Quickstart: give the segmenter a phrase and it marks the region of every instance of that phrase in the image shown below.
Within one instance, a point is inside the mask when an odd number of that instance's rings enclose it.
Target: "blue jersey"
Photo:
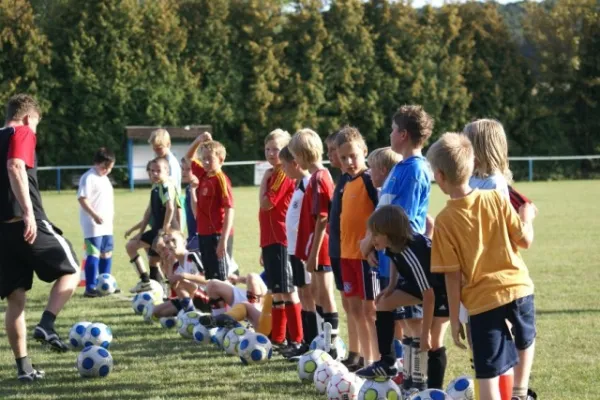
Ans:
[[[341,258],[341,221],[340,221],[342,209],[342,197],[344,188],[346,184],[352,177],[348,174],[344,173],[339,178],[333,193],[331,205],[328,217],[329,223],[329,256],[335,258]]]
[[[403,208],[409,219],[412,228],[414,232],[422,234],[425,232],[427,211],[429,206],[429,198],[431,186],[430,170],[425,158],[422,156],[413,156],[396,164],[389,173],[382,187],[378,206],[388,205],[390,204],[399,206]],[[379,275],[383,277],[389,277],[389,259],[381,250],[378,254],[379,264]]]
[[[196,222],[193,211],[192,207],[191,190],[191,186],[188,185],[185,190],[185,212],[186,222],[188,233],[188,243],[192,237],[196,235]]]

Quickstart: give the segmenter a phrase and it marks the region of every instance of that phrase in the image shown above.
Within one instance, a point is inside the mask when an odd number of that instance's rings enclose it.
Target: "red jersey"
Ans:
[[[228,177],[221,171],[214,174],[208,174],[199,161],[192,160],[191,165],[192,173],[199,179],[199,185],[197,189],[197,214],[196,218],[197,232],[200,235],[204,235],[221,234],[223,229],[225,212],[225,208],[233,208],[234,204],[231,183]]]
[[[292,196],[295,189],[295,185],[293,180],[286,176],[281,167],[276,167],[267,181],[267,186],[265,195],[274,207],[267,209],[259,209],[260,238],[260,247],[264,247],[273,244],[278,243],[287,246],[286,229],[285,223],[287,210]]]
[[[315,229],[317,216],[328,216],[330,206],[334,189],[334,184],[331,175],[327,169],[319,169],[312,175],[306,188],[301,208],[296,248],[295,255],[306,262],[310,253]],[[329,255],[329,235],[326,228],[323,240],[317,260],[317,265],[331,265]]]

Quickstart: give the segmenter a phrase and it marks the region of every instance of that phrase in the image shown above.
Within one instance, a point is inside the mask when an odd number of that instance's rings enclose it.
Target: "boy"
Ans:
[[[420,349],[417,373],[412,375],[414,387],[421,391],[427,388],[442,389],[446,365],[445,361],[441,362],[436,355],[440,351],[432,348],[434,342],[438,342],[443,339],[448,317],[448,303],[444,283],[430,271],[431,244],[429,237],[413,232],[408,219],[402,208],[392,205],[387,205],[377,209],[369,219],[368,224],[375,249],[384,251],[391,261],[390,278],[388,285],[377,298],[377,338],[381,355],[381,360],[357,372],[357,375],[368,378],[374,378],[378,376],[393,377],[398,373],[392,343],[394,336],[394,311],[400,306],[423,304],[423,324],[420,337]],[[419,370],[427,365],[427,378]],[[400,274],[404,279],[398,280]]]
[[[198,180],[196,218],[196,223],[199,247],[207,279],[227,280],[228,275],[228,254],[232,245],[234,206],[231,184],[229,179],[222,170],[226,155],[225,147],[221,143],[212,140],[210,133],[206,132],[199,135],[190,146],[185,156],[191,166],[192,173]],[[200,146],[201,163],[193,157]],[[224,304],[219,308],[224,308]]]
[[[259,216],[261,252],[269,289],[273,296],[271,341],[276,348],[282,348],[286,339],[286,324],[292,346],[299,347],[303,339],[302,331],[301,306],[293,284],[293,273],[291,265],[288,259],[285,219],[287,210],[294,190],[294,183],[292,179],[286,176],[281,166],[279,155],[282,148],[287,145],[290,139],[289,133],[278,128],[266,136],[264,142],[266,159],[272,167],[265,174],[259,190]]]
[[[98,274],[111,273],[113,243],[114,194],[112,185],[108,177],[115,163],[115,157],[113,152],[105,148],[100,148],[93,157],[94,166],[81,176],[79,183],[77,195],[80,206],[80,223],[84,237],[87,256],[85,266],[86,285],[84,297],[98,297],[100,293],[96,290]]]
[[[179,225],[175,215],[177,209],[180,205],[178,195],[174,185],[168,176],[169,165],[165,158],[157,157],[150,166],[153,185],[148,206],[144,214],[144,218],[137,236],[128,241],[126,248],[131,263],[141,279],[136,286],[129,291],[133,293],[141,292],[151,290],[150,279],[160,281],[160,271],[158,266],[154,265],[150,265],[150,274],[147,273],[143,262],[138,253],[138,249],[151,249],[156,237],[163,232],[168,232],[172,229],[179,229]],[[153,223],[150,230],[144,232],[150,220],[152,218]]]
[[[169,169],[169,176],[172,180],[178,195],[181,191],[182,171],[176,156],[171,151],[171,141],[170,136],[167,130],[161,128],[151,132],[148,142],[152,147],[156,157],[164,157],[168,161]]]
[[[432,253],[432,272],[444,273],[448,295],[452,336],[456,346],[466,348],[459,338],[464,337],[463,328],[459,320],[459,304],[461,299],[469,314],[476,378],[479,384],[479,398],[495,400],[501,399],[498,377],[514,367],[514,387],[512,391],[513,399],[528,400],[528,383],[533,361],[536,330],[535,325],[534,288],[526,266],[518,251],[518,247],[529,248],[534,238],[532,222],[535,217],[535,207],[527,202],[519,209],[519,213],[515,212],[508,199],[503,198],[497,191],[481,191],[470,187],[469,182],[474,166],[474,154],[472,146],[466,136],[447,132],[429,150],[427,156],[440,189],[451,198],[438,215],[434,229]],[[513,325],[514,340],[507,325],[506,319]]]
[[[300,168],[307,170],[312,174],[307,186],[301,209],[296,247],[295,255],[305,262],[307,271],[311,274],[311,285],[317,312],[320,312],[325,323],[329,323],[332,328],[331,336],[333,340],[338,334],[339,319],[333,292],[334,285],[328,250],[327,218],[333,191],[333,182],[328,170],[324,168],[321,162],[323,151],[323,144],[317,133],[309,129],[303,129],[295,133],[289,144],[289,148]],[[337,359],[337,353],[333,345],[330,353],[333,358]]]
[[[359,245],[360,241],[366,234],[366,222],[375,209],[378,201],[378,193],[371,179],[366,163],[367,147],[361,134],[356,128],[345,127],[336,136],[335,143],[340,164],[348,177],[344,187],[341,202],[340,227],[340,263],[343,281],[344,295],[347,301],[348,313],[348,325],[354,324],[358,338],[359,347],[364,361],[367,365],[375,360],[377,352],[375,326],[375,309],[374,300],[379,292],[379,286],[375,271],[363,258]],[[359,369],[358,359],[354,364],[350,364],[349,369]]]
[[[392,150],[401,155],[403,159],[391,170],[382,187],[379,202],[379,206],[391,204],[401,206],[407,214],[414,232],[424,233],[426,228],[426,216],[429,203],[430,183],[429,168],[425,159],[422,155],[422,148],[427,140],[431,135],[433,127],[433,121],[421,106],[401,106],[393,116],[390,140]],[[404,381],[407,386],[411,387],[411,359],[418,357],[421,326],[422,310],[420,306],[411,306],[400,309],[400,317],[403,321],[403,328],[405,336],[403,340]],[[381,253],[378,261],[368,233],[366,238],[361,242],[361,248],[363,255],[369,259],[371,265],[382,264],[389,271],[389,259]]]
[[[184,209],[187,231],[187,249],[191,251],[198,251],[198,239],[196,231],[197,229],[196,219],[195,215],[197,211],[197,197],[198,179],[192,174],[191,165],[185,158],[181,158],[182,176],[182,182],[188,184],[185,189]]]

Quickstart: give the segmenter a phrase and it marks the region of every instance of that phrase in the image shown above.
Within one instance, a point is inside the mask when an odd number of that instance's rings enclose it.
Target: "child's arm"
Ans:
[[[461,274],[460,270],[455,272],[450,272],[445,274],[445,281],[448,299],[451,327],[452,335],[455,345],[460,348],[467,349],[460,339],[465,340],[465,335],[464,330],[459,318],[461,283]]]
[[[198,201],[197,194],[196,190],[199,184],[198,179],[193,174],[190,180],[191,190],[190,189],[191,206],[192,212],[195,219],[197,218],[197,205]]]
[[[321,215],[316,215],[316,222],[314,234],[313,236],[311,250],[307,262],[306,267],[308,272],[315,272],[317,265],[318,255],[320,251],[324,237],[327,224],[327,216]]]
[[[96,212],[92,207],[86,197],[80,197],[79,196],[78,201],[82,208],[87,214],[91,216],[95,223],[100,225],[104,222],[103,221],[102,217],[98,214]]]
[[[428,351],[431,347],[431,330],[433,319],[435,300],[435,296],[433,288],[430,288],[422,292],[423,300],[423,310],[422,327],[420,345],[420,351]]]
[[[273,207],[273,205],[266,196],[268,188],[268,181],[273,173],[273,168],[266,171],[261,182],[259,190],[259,205],[261,209],[269,209]]]
[[[222,234],[218,244],[217,250],[217,254],[218,258],[225,258],[226,248],[227,242],[231,232],[233,226],[234,214],[234,209],[230,207],[225,208],[225,212],[224,219]]]
[[[187,273],[184,273],[180,274],[181,278],[194,283],[196,283],[202,285],[206,284],[208,282],[205,277],[204,275],[191,274]]]
[[[194,159],[198,149],[202,143],[208,141],[212,140],[212,137],[210,133],[206,132],[205,132],[201,134],[192,142],[185,155],[186,160],[190,161],[190,160]]]
[[[388,297],[388,296],[392,295],[396,288],[397,283],[398,279],[398,272],[394,262],[390,259],[390,273],[389,282],[388,286],[381,291],[376,297],[375,302],[376,303],[382,298]]]
[[[533,220],[537,213],[537,208],[531,203],[525,203],[520,207],[519,211],[519,215],[523,223],[522,232],[523,236],[521,238],[517,243],[518,246],[527,249],[532,245],[534,238]]]
[[[162,231],[165,232],[169,232],[170,230],[172,221],[175,214],[175,201],[173,198],[169,197],[165,204],[166,209],[165,216],[162,227]]]

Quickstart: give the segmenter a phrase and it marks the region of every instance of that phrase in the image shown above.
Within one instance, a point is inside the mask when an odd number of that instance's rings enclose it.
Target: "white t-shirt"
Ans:
[[[296,244],[298,232],[298,228],[302,203],[305,191],[310,179],[310,176],[305,176],[297,186],[293,194],[288,208],[286,214],[286,231],[288,246],[287,244],[288,255],[295,255]]]
[[[175,155],[169,150],[166,155],[166,158],[169,164],[170,172],[169,176],[175,185],[176,190],[178,194],[181,194],[181,190],[182,174],[181,167],[179,161]]]
[[[183,265],[177,262],[177,267],[174,272],[177,274],[187,273],[195,275],[204,274],[204,269],[201,261],[200,254],[196,252],[186,252]]]
[[[500,192],[504,197],[508,198],[510,197],[508,188],[508,184],[504,176],[497,173],[484,178],[473,176],[470,178],[469,185],[474,188],[485,190],[496,190]]]
[[[91,216],[80,206],[80,224],[83,230],[84,238],[89,238],[108,235],[113,235],[114,203],[114,193],[112,184],[107,176],[100,176],[93,167],[80,178],[77,195],[77,199],[85,197],[93,210],[104,220],[101,225],[96,224]]]

